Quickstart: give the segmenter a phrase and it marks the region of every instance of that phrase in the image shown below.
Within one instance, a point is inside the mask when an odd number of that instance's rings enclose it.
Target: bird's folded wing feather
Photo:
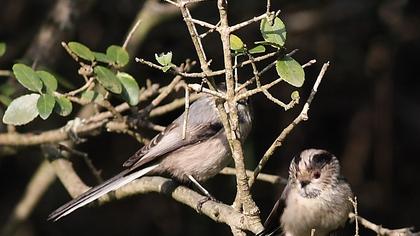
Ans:
[[[182,139],[182,133],[183,125],[178,122],[174,122],[168,126],[165,130],[157,135],[152,139],[148,145],[146,145],[138,151],[126,161],[123,165],[125,167],[136,168],[147,163],[151,162],[157,158],[167,154],[182,147],[196,143],[207,139],[211,137],[223,129],[222,125],[220,123],[206,123],[190,125],[187,126],[186,135],[185,139]]]

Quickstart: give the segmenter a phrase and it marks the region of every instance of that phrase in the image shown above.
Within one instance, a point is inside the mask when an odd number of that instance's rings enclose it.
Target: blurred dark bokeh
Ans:
[[[286,176],[289,161],[300,150],[311,147],[325,148],[336,154],[342,162],[343,171],[359,199],[359,213],[377,223],[388,227],[419,226],[420,175],[417,169],[420,165],[420,120],[420,79],[416,70],[420,68],[420,30],[420,2],[413,0],[366,1],[362,0],[286,1],[272,0],[272,9],[280,9],[288,31],[286,46],[289,50],[299,48],[295,58],[302,63],[317,58],[318,64],[306,69],[306,81],[300,95],[305,100],[323,62],[330,61],[331,65],[310,110],[310,119],[295,129],[269,163],[265,172]],[[28,220],[19,229],[17,235],[229,235],[231,230],[225,225],[218,224],[198,214],[193,210],[163,196],[155,194],[141,195],[95,208],[85,208],[57,223],[46,222],[46,216],[58,206],[70,199],[62,185],[57,180],[36,207]],[[77,67],[58,43],[39,50],[31,49],[41,28],[49,24],[49,12],[58,1],[46,0],[31,1],[19,0],[1,0],[0,5],[0,41],[5,41],[8,47],[7,54],[0,59],[0,69],[8,69],[18,60],[24,58],[31,64],[35,59],[40,66],[56,72],[76,86],[81,82],[77,75]],[[69,1],[73,3],[76,11],[69,15],[68,25],[59,25],[65,28],[57,40],[79,41],[94,49],[103,50],[110,44],[121,44],[136,16],[145,4],[144,1],[125,0],[117,1]],[[15,205],[23,194],[27,183],[42,159],[39,148],[19,149],[17,153],[0,157],[0,227],[3,227]],[[303,104],[286,113],[259,94],[253,101],[256,118],[253,131],[246,145],[247,163],[250,170],[283,128],[293,120]],[[153,60],[155,52],[173,51],[175,64],[187,58],[196,59],[191,41],[181,17],[176,14],[171,14],[147,34],[133,55]],[[121,163],[139,148],[137,142],[124,135],[105,134],[92,138],[77,148],[88,153],[97,167],[103,170],[103,177],[109,177],[121,170]],[[265,12],[265,0],[230,1],[230,22],[237,23]],[[254,199],[261,208],[263,219],[282,190],[267,183],[258,182],[253,190]],[[234,199],[234,177],[218,176],[205,184],[211,192],[223,201],[230,202]],[[164,84],[168,83],[171,76],[132,62],[128,69],[143,85],[147,79]],[[213,35],[204,41],[208,57],[213,59],[212,68],[222,68],[220,42]],[[192,11],[194,17],[216,23],[218,14],[213,0],[195,7]],[[38,120],[27,126],[19,128],[19,132],[44,130],[59,127],[66,122],[63,118],[56,117],[47,121]],[[248,44],[261,39],[257,23],[236,33]],[[288,101],[292,88],[283,83],[271,91],[278,97]],[[82,160],[74,157],[75,167],[89,180],[89,173]],[[183,111],[179,110],[155,121],[160,124],[165,125]],[[277,78],[273,70],[264,76],[265,81]],[[242,70],[240,75],[245,79],[251,76],[251,70]],[[142,24],[163,17],[157,14],[144,20]],[[4,133],[4,126],[0,123],[0,130]],[[6,82],[3,76],[0,83]],[[1,114],[5,107],[0,107]]]

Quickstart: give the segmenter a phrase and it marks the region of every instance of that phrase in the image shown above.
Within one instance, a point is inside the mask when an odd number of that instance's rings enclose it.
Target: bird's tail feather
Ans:
[[[108,193],[119,188],[140,177],[146,174],[156,168],[159,165],[157,164],[133,172],[128,169],[99,185],[90,189],[76,198],[65,204],[53,212],[49,215],[48,220],[56,221],[65,216],[69,214],[79,208],[82,207]]]

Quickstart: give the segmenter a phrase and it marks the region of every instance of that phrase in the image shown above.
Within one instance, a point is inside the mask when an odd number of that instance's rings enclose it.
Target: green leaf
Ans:
[[[49,94],[42,94],[39,98],[37,102],[37,107],[40,117],[45,120],[49,117],[53,110],[55,104],[55,100],[53,96]]]
[[[112,45],[107,48],[106,53],[107,57],[111,59],[112,61],[116,63],[117,66],[122,67],[126,65],[129,61],[129,55],[127,51],[123,48],[119,46],[115,45]]]
[[[260,53],[264,53],[266,50],[264,46],[263,45],[259,45],[249,50],[249,53],[253,54]]]
[[[60,97],[55,97],[56,102],[54,107],[54,111],[58,114],[62,116],[66,116],[70,114],[72,110],[72,104],[70,100],[63,96],[58,96]]]
[[[279,47],[280,47],[284,46],[286,39],[286,29],[284,24],[277,16],[274,20],[274,24],[270,26],[270,22],[265,19],[261,20],[260,26],[260,30],[265,41],[272,43],[273,43]]]
[[[293,91],[291,94],[291,99],[294,100],[299,101],[300,97],[299,92],[297,91]]]
[[[293,86],[297,87],[301,87],[303,85],[305,78],[305,74],[303,69],[301,65],[296,61],[292,58],[288,56],[285,56],[284,58],[277,60],[276,67],[277,72],[280,77],[285,81]]]
[[[95,58],[95,56],[93,52],[86,46],[78,42],[70,42],[69,41],[68,46],[72,52],[76,54],[77,56],[89,61],[93,61]]]
[[[163,66],[166,66],[171,64],[172,56],[172,52],[167,52],[169,53],[161,53],[158,55],[159,54],[155,54],[155,57],[159,64]]]
[[[49,93],[53,92],[57,90],[58,84],[57,79],[50,73],[46,71],[36,71],[36,73],[41,79],[43,83],[46,88],[47,92]]]
[[[103,95],[95,91],[89,90],[90,91],[85,91],[81,94],[81,98],[83,102],[87,102],[88,103],[93,101],[98,102],[102,101],[104,99]]]
[[[0,57],[4,55],[6,51],[6,44],[4,42],[0,42]]]
[[[33,69],[30,67],[23,64],[16,64],[12,67],[15,76],[19,82],[21,84],[26,88],[31,91],[38,92],[40,93],[43,85],[40,79]]]
[[[13,100],[8,107],[3,117],[3,121],[5,124],[18,125],[22,125],[28,123],[38,116],[37,102],[40,95],[38,94],[27,94],[29,95],[24,95]]]
[[[117,94],[119,94],[122,92],[122,88],[121,84],[115,74],[109,69],[105,67],[101,66],[94,66],[94,71],[96,75],[96,79],[98,80],[100,84],[104,86],[107,90]]]
[[[122,94],[121,94],[124,100],[128,102],[131,106],[134,106],[138,104],[139,100],[139,87],[136,81],[131,75],[127,73],[120,72],[116,74],[121,83],[123,87]]]
[[[233,34],[230,34],[230,49],[236,51],[240,50],[244,48],[244,44],[242,40],[237,36]]]
[[[102,62],[107,64],[111,64],[113,62],[106,54],[99,52],[93,52],[97,61]]]

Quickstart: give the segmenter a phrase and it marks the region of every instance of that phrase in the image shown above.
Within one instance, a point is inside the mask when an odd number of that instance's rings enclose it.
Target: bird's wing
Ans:
[[[264,225],[264,231],[258,234],[258,235],[265,236],[269,236],[273,235],[279,231],[280,229],[279,219],[283,213],[285,206],[287,195],[289,194],[289,190],[290,188],[288,183],[284,189],[281,196],[276,202],[265,222]]]
[[[183,125],[179,122],[174,122],[168,126],[165,130],[157,135],[151,140],[149,144],[144,146],[126,161],[123,165],[125,167],[136,168],[152,161],[159,157],[160,157],[180,148],[181,147],[196,143],[207,139],[211,137],[216,134],[223,129],[221,122],[196,124],[187,126],[186,135],[185,139],[182,139],[182,133]]]

